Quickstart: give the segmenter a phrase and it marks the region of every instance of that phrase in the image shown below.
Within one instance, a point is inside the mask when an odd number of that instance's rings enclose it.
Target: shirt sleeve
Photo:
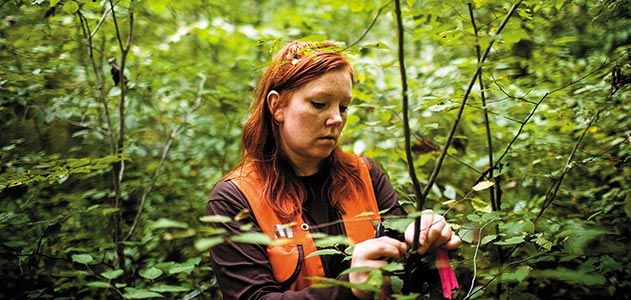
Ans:
[[[290,291],[278,284],[273,277],[271,266],[267,254],[266,246],[230,242],[226,238],[225,242],[211,248],[210,253],[214,272],[224,299],[356,299],[349,288],[340,286],[321,288],[308,288],[298,291]],[[228,216],[232,218],[249,207],[247,200],[237,187],[231,181],[222,181],[215,187],[210,196],[207,205],[207,214]],[[261,231],[253,215],[248,215],[248,217],[238,222],[234,221],[215,225],[227,231],[224,236],[228,237],[242,233],[239,227],[250,222],[253,226],[249,231]],[[343,276],[337,279],[348,281],[348,276]]]
[[[398,215],[396,216],[406,215],[406,213],[402,206],[398,202],[398,196],[388,178],[385,172],[380,169],[375,162],[367,158],[364,158],[369,169],[371,179],[377,202],[379,210],[382,211],[386,210],[386,215]]]

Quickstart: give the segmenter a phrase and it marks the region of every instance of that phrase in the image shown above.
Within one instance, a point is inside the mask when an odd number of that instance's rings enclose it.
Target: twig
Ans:
[[[512,122],[521,124],[523,122],[520,120],[518,120],[508,116],[500,114],[500,113],[490,110],[486,109],[487,106],[485,105],[481,107],[474,104],[467,103],[467,107],[469,107],[482,110],[486,110],[487,113],[490,114],[500,117]]]
[[[404,44],[404,33],[402,21],[400,2],[399,0],[395,0],[395,11],[397,23],[398,43],[398,55],[402,89],[402,108],[404,132],[406,158],[409,175],[411,178],[416,198],[417,211],[422,211],[424,204],[425,197],[423,195],[415,170],[414,163],[411,151],[411,141],[408,114],[408,91],[406,71],[405,67]],[[420,217],[415,219],[415,236],[413,240],[413,244],[411,250],[415,251],[418,247],[418,241],[420,230]]]
[[[586,133],[598,116],[606,107],[604,107],[599,109],[595,115],[590,119],[590,121],[583,131],[581,135],[575,144],[570,154],[567,159],[560,177],[549,189],[546,194],[546,198],[544,200],[544,204],[541,210],[535,219],[535,223],[538,220],[545,210],[552,202],[554,199],[564,176],[569,170],[569,166],[576,152]],[[531,256],[531,257],[521,261],[515,262],[508,264],[500,270],[500,272],[490,279],[481,287],[472,294],[473,295],[481,290],[487,286],[501,274],[508,266],[520,263],[529,260],[535,256]],[[507,259],[519,248],[524,245],[525,241],[516,245],[507,253],[506,258]],[[613,96],[614,92],[613,89],[607,98],[606,103]],[[553,192],[550,191],[554,188]]]
[[[608,59],[600,66],[594,70],[586,74],[575,80],[569,82],[560,87],[549,91],[536,103],[534,107],[526,118],[525,118],[517,132],[509,143],[500,157],[494,164],[494,168],[497,168],[503,159],[509,151],[514,143],[520,135],[523,129],[530,119],[534,114],[541,103],[550,95],[568,87],[581,81],[597,73],[609,65],[631,52],[631,50],[628,50],[623,53],[610,61]]]
[[[129,30],[125,46],[123,43],[113,1],[109,0],[110,6],[118,43],[121,52],[120,79],[119,83],[121,92],[119,106],[119,129],[117,149],[118,156],[122,154],[124,150],[125,132],[125,100],[127,89],[127,83],[125,79],[125,71],[127,55],[129,51],[133,34],[133,26],[134,22],[133,13],[133,0],[131,1],[129,11]],[[115,208],[119,208],[118,212],[115,217],[114,241],[116,245],[116,251],[118,259],[119,268],[125,270],[125,261],[124,246],[120,238],[121,234],[122,212],[120,206],[122,199],[121,187],[125,166],[124,161],[114,162],[114,173],[116,174],[115,195]]]
[[[143,210],[145,201],[147,196],[153,189],[161,173],[162,168],[172,144],[179,133],[188,122],[189,117],[201,106],[202,92],[206,81],[206,77],[200,74],[201,79],[198,87],[197,98],[194,105],[191,109],[185,116],[180,125],[173,129],[168,139],[164,144],[160,160],[158,166],[155,171],[148,187],[143,191],[136,215],[128,233],[122,241],[125,241],[131,238],[136,228]]]
[[[607,107],[601,107],[596,113],[590,120],[577,141],[574,146],[568,157],[559,177],[555,182],[549,189],[544,199],[543,204],[540,211],[535,219],[535,222],[541,217],[546,209],[554,200],[561,185],[565,175],[570,171],[570,166],[572,162],[573,158],[591,125],[596,121],[600,114]],[[607,100],[609,100],[614,93],[611,93]],[[554,190],[552,191],[553,186]]]
[[[478,80],[480,91],[481,101],[484,119],[485,128],[487,141],[488,152],[489,166],[493,166],[493,150],[491,132],[489,120],[488,111],[486,104],[486,98],[484,90],[484,85],[482,73],[482,68],[480,65],[480,71],[478,76]],[[475,45],[478,64],[481,64],[481,51],[480,47],[478,30],[476,24],[473,9],[473,4],[468,2],[468,7],[470,19],[474,32],[476,45]],[[495,200],[495,193],[493,188],[489,189],[489,190],[492,207],[494,211],[499,211],[500,209]],[[493,168],[490,168],[488,175],[489,180],[494,178],[493,172]]]
[[[112,7],[111,7],[105,11],[97,23],[93,31],[91,32],[90,37],[94,37],[100,28],[107,16],[112,10]],[[115,3],[118,4],[118,3],[120,0]]]
[[[94,56],[93,45],[92,37],[88,34],[89,32],[89,26],[87,21],[79,9],[78,14],[80,21],[82,30],[86,40],[88,48],[88,52],[92,68],[95,74],[96,78],[96,82],[97,88],[99,92],[99,100],[102,105],[104,110],[107,128],[107,135],[109,139],[109,143],[110,149],[112,154],[115,154],[115,140],[113,135],[113,131],[111,119],[107,102],[107,97],[105,92],[103,79],[100,70],[97,66]]]
[[[368,33],[372,29],[383,10],[393,2],[391,1],[390,1],[385,4],[379,8],[375,16],[372,21],[362,35],[352,43],[343,50],[347,50],[351,48],[364,39],[365,37]]]
[[[461,164],[471,170],[475,173],[480,173],[480,171],[474,167],[472,165],[465,162],[456,156],[448,153],[447,157]],[[423,139],[421,135],[415,131],[411,131],[412,135],[419,140]],[[398,120],[402,120],[399,116],[398,114],[394,114],[394,117],[400,119]]]
[[[504,272],[508,267],[526,262],[533,259],[538,258],[537,254],[539,253],[539,249],[536,253],[529,257],[519,261],[509,263],[502,267],[494,276],[472,293],[464,298],[462,299],[464,300],[468,299],[474,295],[481,291]]]
[[[517,97],[508,93],[496,79],[494,75],[491,72],[491,77],[493,81],[502,93],[509,99],[515,99],[529,103],[533,105],[537,103],[526,99],[525,97],[530,91],[520,97]]]
[[[481,239],[483,229],[492,222],[489,222],[484,225],[479,229],[478,234],[478,240],[474,254],[473,261],[473,274],[470,288],[465,298],[470,297],[471,294],[474,286],[477,272],[477,255],[481,244],[482,238]]]
[[[489,54],[496,39],[492,39],[481,57],[475,72],[471,79],[462,99],[460,106],[444,146],[431,174],[427,184],[421,195],[422,199],[418,203],[423,203],[437,178],[448,150],[454,137],[456,130],[458,126],[469,96],[478,76],[479,76],[482,66]],[[522,1],[523,0],[518,0],[511,8],[498,28],[495,34],[495,36],[499,35],[503,30],[513,14]],[[415,235],[414,240],[415,244],[420,234],[419,230],[420,218],[415,221]]]

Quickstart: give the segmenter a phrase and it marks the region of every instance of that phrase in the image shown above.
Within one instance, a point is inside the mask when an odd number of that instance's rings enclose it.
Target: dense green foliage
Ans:
[[[227,221],[221,217],[204,217],[205,199],[215,183],[240,158],[239,137],[256,79],[272,52],[285,41],[296,39],[331,39],[345,43],[356,72],[355,98],[344,134],[344,144],[347,150],[367,155],[382,165],[401,196],[401,202],[413,210],[413,194],[405,162],[401,113],[401,80],[398,67],[396,26],[393,2],[324,0],[316,1],[168,1],[6,0],[0,2],[0,238],[1,298],[219,298],[207,250],[227,238],[264,243],[268,241],[256,233],[228,238],[208,224]],[[631,97],[631,0],[590,0],[522,1],[499,35],[495,35],[512,2],[487,0],[465,1],[407,0],[402,5],[414,159],[421,185],[425,185],[478,64],[476,44],[484,51],[491,41],[496,41],[481,69],[482,89],[476,80],[454,139],[426,206],[445,213],[465,242],[453,259],[462,287],[457,297],[526,299],[603,297],[628,298],[631,287],[630,223]],[[124,69],[116,85],[111,69]],[[489,169],[489,153],[496,168]],[[330,245],[343,241],[327,239]]]

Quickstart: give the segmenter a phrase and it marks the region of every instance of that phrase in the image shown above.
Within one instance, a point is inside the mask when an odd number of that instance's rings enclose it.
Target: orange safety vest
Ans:
[[[302,216],[297,216],[292,225],[293,238],[288,239],[277,236],[276,226],[282,224],[270,205],[263,192],[265,182],[257,172],[252,163],[247,163],[236,169],[226,176],[226,180],[231,180],[245,196],[261,230],[273,240],[282,240],[282,245],[268,246],[267,250],[274,278],[283,286],[288,286],[292,290],[300,290],[318,282],[307,278],[325,276],[321,261],[319,256],[306,257],[317,250],[307,224],[303,221]],[[354,166],[359,170],[360,177],[364,185],[364,190],[355,190],[352,197],[341,201],[341,206],[344,212],[342,218],[347,236],[352,244],[361,242],[375,237],[375,228],[373,222],[380,220],[379,212],[368,168],[362,158],[355,156]]]

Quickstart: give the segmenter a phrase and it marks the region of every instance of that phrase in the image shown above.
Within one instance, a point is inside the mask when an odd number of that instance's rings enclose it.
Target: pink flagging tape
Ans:
[[[436,254],[436,264],[439,274],[443,291],[443,295],[445,299],[452,299],[452,290],[459,288],[459,285],[452,266],[450,264],[448,255],[442,250],[437,250],[435,254]]]

